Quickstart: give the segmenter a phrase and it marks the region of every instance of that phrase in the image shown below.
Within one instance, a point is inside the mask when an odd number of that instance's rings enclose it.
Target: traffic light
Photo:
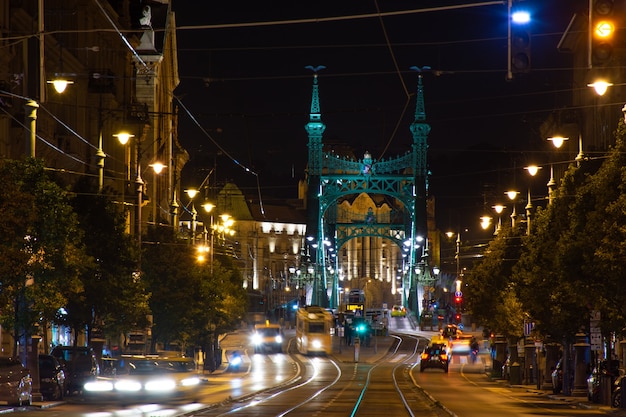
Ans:
[[[613,57],[615,26],[614,0],[593,0],[590,31],[591,63],[592,66],[605,66],[610,62]]]
[[[356,331],[357,335],[362,335],[366,334],[367,330],[367,326],[365,322],[361,321],[358,321],[355,326],[354,330]]]
[[[510,60],[510,69],[513,74],[529,73],[531,66],[531,45],[530,22],[530,17],[529,13],[521,10],[518,10],[511,13],[511,17]]]
[[[462,303],[462,297],[461,295],[457,295],[456,297],[455,295],[455,303],[458,305]]]

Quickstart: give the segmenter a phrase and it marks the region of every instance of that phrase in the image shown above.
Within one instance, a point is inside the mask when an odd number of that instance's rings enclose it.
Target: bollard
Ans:
[[[354,362],[357,363],[359,362],[360,346],[360,338],[357,336],[354,340]]]
[[[611,405],[611,401],[613,382],[612,377],[609,375],[603,373],[599,375],[600,381],[600,395],[599,402],[604,405]]]
[[[521,383],[521,367],[519,363],[515,362],[514,362],[510,365],[509,376],[510,385],[520,385]]]
[[[339,352],[341,355],[342,351],[342,347],[344,336],[344,326],[342,325],[338,325],[336,334],[339,340]]]

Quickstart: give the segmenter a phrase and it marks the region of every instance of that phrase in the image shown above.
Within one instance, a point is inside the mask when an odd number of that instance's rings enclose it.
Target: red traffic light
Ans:
[[[456,304],[460,304],[462,301],[462,296],[456,296],[455,298],[455,302]]]

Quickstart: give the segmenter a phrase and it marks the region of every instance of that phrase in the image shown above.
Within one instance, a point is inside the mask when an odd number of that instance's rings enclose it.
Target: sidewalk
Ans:
[[[498,379],[494,379],[488,375],[489,379],[496,382],[500,385],[515,389],[525,390],[527,392],[534,393],[545,397],[555,401],[560,401],[568,404],[573,407],[581,409],[596,410],[612,416],[626,417],[626,408],[613,408],[609,405],[600,404],[589,401],[586,396],[569,396],[558,394],[553,394],[552,389],[539,389],[535,386],[529,385],[511,385],[508,380]]]

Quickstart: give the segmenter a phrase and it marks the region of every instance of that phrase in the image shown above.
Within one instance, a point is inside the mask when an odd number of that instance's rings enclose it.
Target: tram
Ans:
[[[298,309],[296,320],[296,347],[299,352],[306,355],[315,354],[328,354],[332,353],[331,329],[334,327],[334,317],[330,312],[319,306],[309,306]]]

